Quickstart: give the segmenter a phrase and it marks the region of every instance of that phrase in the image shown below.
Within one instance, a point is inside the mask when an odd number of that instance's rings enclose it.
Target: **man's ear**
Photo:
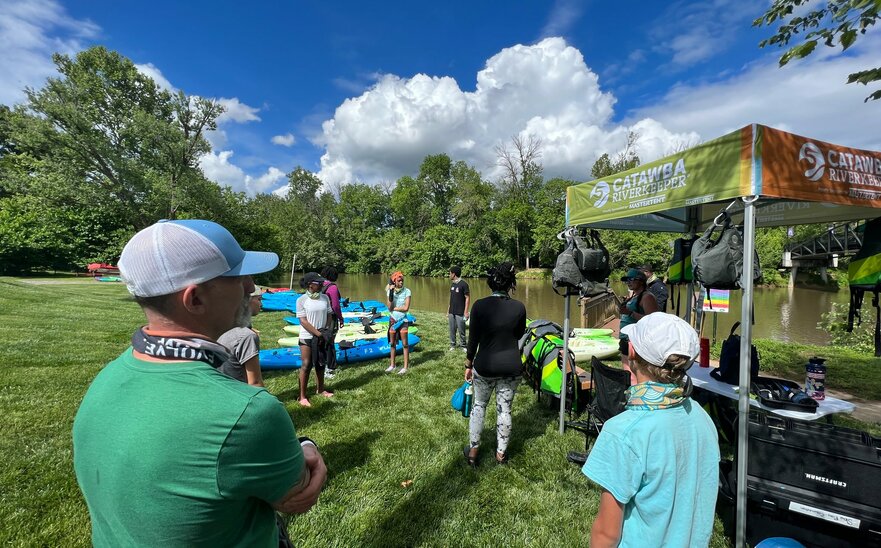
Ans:
[[[206,310],[205,296],[206,292],[205,288],[199,285],[190,285],[185,288],[181,294],[181,301],[184,308],[191,314],[204,314]]]
[[[629,340],[628,343],[628,358],[632,360],[636,359],[637,354],[636,353],[634,349],[633,345]]]

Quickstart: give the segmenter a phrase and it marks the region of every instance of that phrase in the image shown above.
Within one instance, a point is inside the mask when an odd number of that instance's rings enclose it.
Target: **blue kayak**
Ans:
[[[376,300],[350,301],[346,302],[347,300],[343,298],[344,306],[341,302],[341,310],[344,312],[374,312],[372,311],[383,313],[388,312],[388,306],[384,303]]]
[[[388,341],[384,339],[364,340],[355,341],[355,346],[351,348],[340,348],[338,343],[336,347],[337,364],[352,363],[388,357],[390,353],[390,346]],[[300,349],[295,346],[275,349],[263,350],[259,352],[259,362],[262,370],[272,370],[297,369],[301,367]],[[419,336],[410,334],[408,340],[410,348],[415,347],[420,341]],[[403,349],[402,341],[398,341],[396,347],[396,354],[402,353]]]
[[[300,319],[295,316],[287,316],[282,319],[290,325],[300,325]],[[371,323],[382,324],[388,324],[390,316],[385,315],[371,320]],[[344,324],[360,324],[362,318],[356,317],[346,317],[344,320]],[[408,313],[406,317],[409,324],[416,324],[416,317]]]
[[[270,293],[264,293],[261,300],[262,304],[262,309],[266,311],[296,311],[296,301],[303,294],[291,291],[286,292]],[[351,301],[344,299],[345,306],[341,306],[341,312],[388,313],[388,308],[385,303],[376,300],[356,301]]]

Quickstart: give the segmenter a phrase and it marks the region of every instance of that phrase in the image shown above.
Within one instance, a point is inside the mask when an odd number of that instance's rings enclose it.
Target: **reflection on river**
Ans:
[[[822,313],[830,311],[833,303],[848,304],[848,293],[844,291],[834,292],[803,288],[756,288],[755,293],[755,316],[754,337],[813,344],[828,344],[828,334],[816,328]],[[554,293],[549,280],[519,280],[514,297],[524,302],[530,318],[546,318],[562,324],[564,313],[564,298]],[[413,292],[412,303],[413,308],[445,313],[449,304],[449,279],[409,276],[404,283]],[[384,300],[383,291],[388,278],[377,274],[341,274],[338,283],[343,297]],[[730,312],[717,314],[717,339],[725,339],[733,323],[741,319],[741,291],[731,291]],[[465,278],[471,288],[472,300],[490,295],[490,291],[484,278]],[[573,326],[580,326],[580,310],[573,298],[571,320]],[[713,314],[707,314],[703,336],[712,337]],[[624,295],[626,290],[622,284],[616,282],[612,288],[620,295]],[[290,280],[286,278],[275,285],[287,286]]]

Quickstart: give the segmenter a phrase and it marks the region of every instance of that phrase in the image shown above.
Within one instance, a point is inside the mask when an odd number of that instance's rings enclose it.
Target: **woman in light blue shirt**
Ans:
[[[411,302],[411,290],[404,287],[404,277],[402,272],[396,271],[391,277],[391,283],[386,286],[388,306],[390,314],[388,337],[390,345],[390,365],[386,370],[387,374],[396,370],[395,361],[397,340],[401,340],[403,347],[403,367],[397,374],[407,374],[409,366],[408,327],[407,315]]]
[[[716,429],[706,412],[689,397],[692,386],[686,372],[699,352],[698,336],[689,324],[675,315],[655,312],[621,329],[628,338],[628,352],[632,370],[637,382],[629,388],[628,400],[624,411],[605,422],[583,468],[583,473],[602,488],[599,511],[591,530],[591,547],[706,547],[710,541],[719,483],[719,449]]]

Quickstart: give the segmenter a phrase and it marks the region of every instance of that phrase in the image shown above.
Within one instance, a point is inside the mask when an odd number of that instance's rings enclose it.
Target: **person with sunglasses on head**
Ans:
[[[582,470],[585,475],[602,488],[598,513],[591,529],[590,546],[595,547],[632,546],[684,547],[707,546],[711,538],[719,481],[719,451],[717,430],[707,413],[690,398],[692,384],[686,373],[699,353],[698,335],[688,323],[674,315],[657,312],[621,329],[628,338],[628,354],[636,383],[628,389],[628,398],[624,411],[605,422]]]
[[[386,287],[388,306],[390,313],[388,336],[390,347],[390,364],[385,373],[391,373],[395,371],[396,344],[399,339],[402,343],[403,351],[403,367],[397,374],[406,374],[409,370],[408,324],[407,316],[411,305],[411,292],[409,288],[404,287],[404,274],[400,271],[395,271],[390,278],[390,283]]]

